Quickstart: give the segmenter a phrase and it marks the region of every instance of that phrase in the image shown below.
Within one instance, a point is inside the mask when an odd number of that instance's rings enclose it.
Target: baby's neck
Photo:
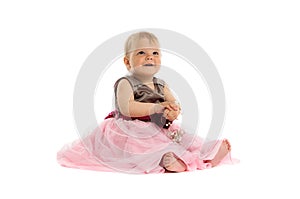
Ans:
[[[140,81],[145,84],[150,83],[154,82],[153,81],[153,76],[143,76],[133,75],[134,77]]]

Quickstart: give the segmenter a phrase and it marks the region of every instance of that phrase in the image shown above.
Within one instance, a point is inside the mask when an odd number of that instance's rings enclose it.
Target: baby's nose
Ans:
[[[147,55],[146,60],[152,60],[154,58],[152,56],[148,56]]]

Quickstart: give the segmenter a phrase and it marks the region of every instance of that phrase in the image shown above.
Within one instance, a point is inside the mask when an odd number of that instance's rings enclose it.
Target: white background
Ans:
[[[282,1],[175,1],[117,1],[111,0],[104,3],[100,1],[51,1],[47,3],[40,1],[1,1],[0,6],[0,88],[1,94],[0,113],[1,123],[0,156],[1,160],[0,181],[1,185],[0,198],[184,198],[270,198],[276,196],[280,198],[299,198],[299,135],[300,98],[299,89],[300,15],[297,1],[286,0]],[[169,29],[185,35],[199,44],[209,55],[217,67],[225,87],[227,110],[223,135],[229,138],[232,144],[232,156],[241,159],[241,164],[187,173],[159,175],[130,175],[114,173],[106,173],[63,168],[56,163],[56,152],[65,144],[78,138],[72,114],[72,98],[75,81],[82,64],[90,53],[104,41],[120,33],[139,28],[160,28]]]

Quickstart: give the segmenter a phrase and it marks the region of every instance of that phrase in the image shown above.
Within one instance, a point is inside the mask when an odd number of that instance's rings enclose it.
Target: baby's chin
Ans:
[[[132,73],[141,74],[149,75],[153,74],[152,75],[156,74],[159,70],[159,67],[154,65],[155,66],[144,66],[133,68],[135,69],[131,71]]]

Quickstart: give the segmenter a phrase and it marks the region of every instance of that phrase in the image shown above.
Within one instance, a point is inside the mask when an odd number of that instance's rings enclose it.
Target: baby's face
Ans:
[[[148,39],[142,39],[134,45],[131,52],[125,57],[124,61],[126,65],[128,70],[133,73],[139,73],[139,75],[153,75],[159,71],[161,63],[161,53],[158,45],[153,43],[150,43]],[[127,64],[126,62],[125,58],[126,59],[127,59]]]

